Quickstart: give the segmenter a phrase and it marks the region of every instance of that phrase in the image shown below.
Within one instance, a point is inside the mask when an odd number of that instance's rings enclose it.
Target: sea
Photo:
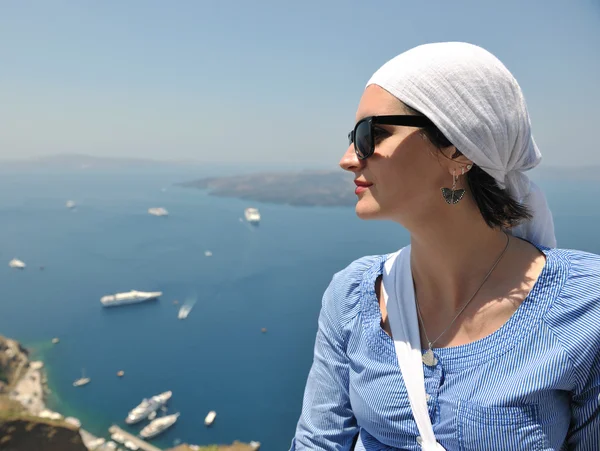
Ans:
[[[88,431],[108,438],[107,428],[114,423],[136,434],[144,424],[128,427],[123,423],[128,411],[145,398],[170,389],[173,393],[168,413],[181,412],[177,424],[153,441],[155,445],[166,448],[181,442],[205,444],[259,441],[265,451],[288,450],[300,412],[303,392],[311,362],[321,298],[333,274],[360,256],[394,251],[408,243],[408,232],[390,222],[360,221],[349,207],[295,207],[211,196],[205,191],[175,186],[196,177],[235,174],[236,167],[171,167],[163,168],[94,170],[0,169],[0,334],[20,341],[32,351],[32,358],[44,360],[51,392],[46,405],[64,414],[77,417]],[[600,241],[597,232],[600,221],[600,202],[594,182],[566,181],[541,182],[554,215],[559,246],[600,253]],[[109,309],[101,307],[100,296],[133,289],[164,292],[158,301]],[[257,227],[242,220],[245,207],[258,207],[263,218]],[[177,319],[178,309],[183,302],[196,302],[186,320]],[[170,216],[157,218],[146,213],[149,207],[165,207]],[[28,265],[23,271],[9,268],[8,261],[18,257]],[[92,379],[87,386],[76,388],[71,383],[83,373]],[[204,427],[204,418],[211,409],[218,413],[211,428]],[[76,209],[66,209],[67,200],[76,201]],[[121,379],[115,374],[121,369],[126,373]],[[57,345],[50,344],[53,337],[61,339]]]

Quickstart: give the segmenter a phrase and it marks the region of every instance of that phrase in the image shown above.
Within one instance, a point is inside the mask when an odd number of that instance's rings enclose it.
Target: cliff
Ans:
[[[16,341],[0,336],[0,394],[8,393],[10,387],[14,385],[21,376],[28,363],[28,352]]]
[[[0,414],[0,450],[7,451],[87,451],[77,428],[66,423],[40,419],[36,417],[30,417],[25,415],[7,416],[3,413]]]

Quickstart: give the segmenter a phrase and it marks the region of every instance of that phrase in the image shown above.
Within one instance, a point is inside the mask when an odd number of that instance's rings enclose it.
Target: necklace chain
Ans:
[[[474,298],[481,289],[496,267],[504,255],[507,249],[510,242],[510,237],[505,233],[507,240],[506,244],[503,250],[490,269],[477,289],[458,312],[449,324],[435,340],[430,341],[428,336],[426,330],[417,298],[415,289],[415,302],[417,307],[417,311],[423,330],[426,339],[428,343],[428,349],[431,351],[434,344],[449,330],[452,325],[456,320],[462,313]]]

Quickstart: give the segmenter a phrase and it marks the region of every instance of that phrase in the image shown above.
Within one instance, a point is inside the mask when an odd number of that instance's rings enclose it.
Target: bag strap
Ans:
[[[407,391],[410,405],[420,435],[422,449],[426,451],[444,451],[443,447],[436,441],[429,415],[426,398],[421,347],[412,276],[410,265],[410,246],[407,246],[389,257],[385,264],[382,279],[382,292],[385,302],[398,362]]]

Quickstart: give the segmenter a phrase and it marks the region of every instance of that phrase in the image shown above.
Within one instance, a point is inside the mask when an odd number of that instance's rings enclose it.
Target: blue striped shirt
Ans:
[[[522,450],[600,450],[600,256],[579,251],[539,248],[546,254],[546,263],[533,289],[507,322],[491,335],[466,345],[434,349],[438,362],[434,367],[424,366],[425,385],[431,422],[438,442],[449,451]],[[393,341],[380,327],[381,315],[375,289],[376,279],[382,272],[387,255],[360,258],[334,276],[323,297],[312,365],[305,390],[301,414],[291,450],[420,450],[419,437],[395,353]]]

